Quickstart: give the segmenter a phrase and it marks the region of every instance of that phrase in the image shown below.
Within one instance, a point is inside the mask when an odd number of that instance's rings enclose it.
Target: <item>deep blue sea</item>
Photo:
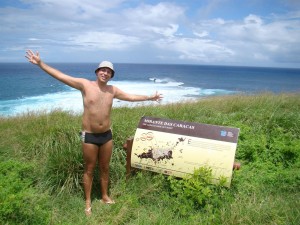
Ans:
[[[287,92],[300,92],[300,69],[272,68],[244,67],[220,66],[186,65],[137,64],[116,64],[114,66],[116,71],[115,76],[109,83],[118,87],[127,92],[135,94],[153,94],[156,90],[165,96],[161,104],[195,99],[210,96],[243,93],[251,94],[259,92],[272,92],[276,93]],[[45,73],[36,66],[29,63],[0,63],[0,116],[12,116],[23,113],[40,110],[47,111],[59,108],[77,113],[82,113],[82,100],[80,92],[67,86],[51,77]],[[83,77],[92,80],[96,79],[94,71],[98,64],[96,63],[48,63],[52,66],[67,74],[78,77]],[[115,100],[113,107],[126,106],[134,106],[147,103],[132,103]],[[151,102],[151,104],[159,104],[157,103]]]

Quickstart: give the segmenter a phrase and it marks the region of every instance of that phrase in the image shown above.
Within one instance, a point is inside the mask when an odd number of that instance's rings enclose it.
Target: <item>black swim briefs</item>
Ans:
[[[100,147],[102,145],[111,140],[112,140],[112,134],[111,130],[109,130],[103,133],[89,133],[84,131],[80,132],[80,135],[83,142],[86,143],[94,144]]]

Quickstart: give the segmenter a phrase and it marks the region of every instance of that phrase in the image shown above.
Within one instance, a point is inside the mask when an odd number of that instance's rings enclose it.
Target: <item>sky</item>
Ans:
[[[28,48],[39,52],[43,61],[48,62],[86,62],[91,63],[109,60],[115,63],[148,63],[246,66],[283,67],[300,68],[300,0],[169,0],[165,1],[143,0],[51,0],[0,0],[0,62],[26,62],[25,52]]]

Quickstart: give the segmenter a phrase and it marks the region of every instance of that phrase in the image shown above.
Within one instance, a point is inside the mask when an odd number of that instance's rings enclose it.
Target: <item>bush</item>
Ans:
[[[173,197],[176,197],[178,205],[178,211],[181,216],[192,216],[193,211],[196,210],[203,209],[210,212],[215,208],[219,206],[221,202],[222,197],[224,197],[227,190],[224,185],[226,180],[221,178],[219,184],[212,184],[212,170],[209,168],[202,167],[195,170],[193,174],[185,177],[183,179],[179,179],[169,175],[168,179],[170,186],[171,191],[170,192]]]
[[[46,204],[49,200],[47,195],[39,193],[33,186],[34,180],[33,166],[27,163],[25,164],[20,162],[9,160],[0,163],[0,168],[1,172],[0,177],[0,224],[48,224],[50,220],[50,216],[49,205]]]

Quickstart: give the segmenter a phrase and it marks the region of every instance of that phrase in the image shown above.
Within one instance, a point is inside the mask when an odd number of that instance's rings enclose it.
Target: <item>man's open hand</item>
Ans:
[[[38,50],[35,55],[34,52],[30,50],[27,50],[26,53],[25,57],[29,60],[28,61],[32,63],[32,64],[36,64],[36,65],[40,64],[41,61]]]

